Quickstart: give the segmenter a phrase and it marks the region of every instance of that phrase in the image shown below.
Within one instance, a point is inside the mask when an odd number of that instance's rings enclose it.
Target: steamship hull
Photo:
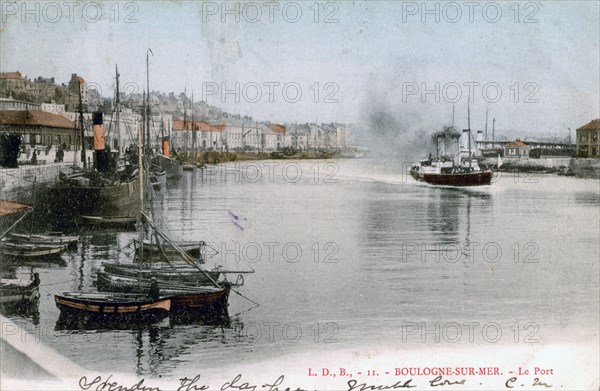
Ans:
[[[424,174],[423,179],[425,182],[436,185],[447,186],[457,186],[461,187],[474,186],[491,185],[492,175],[493,175],[491,171],[486,171],[482,172],[467,173],[445,174]]]
[[[183,167],[174,160],[170,158],[163,155],[158,155],[152,158],[152,163],[158,165],[162,170],[166,171],[166,175],[167,179],[175,179],[183,177]]]
[[[66,185],[58,185],[48,190],[46,200],[47,204],[46,206],[51,215],[60,218],[72,219],[87,216],[106,218],[135,218],[139,209],[140,200],[139,185],[137,178],[114,185],[98,187],[88,186]]]

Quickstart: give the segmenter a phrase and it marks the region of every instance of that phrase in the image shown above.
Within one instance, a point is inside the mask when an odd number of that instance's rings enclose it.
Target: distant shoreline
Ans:
[[[207,152],[200,152],[194,155],[182,156],[180,154],[178,161],[182,164],[192,164],[200,166],[208,164],[216,164],[229,162],[242,161],[275,160],[317,160],[338,159],[353,158],[358,156],[358,152],[348,151],[341,152],[333,151],[310,151],[290,153],[276,152],[220,152],[211,151]]]

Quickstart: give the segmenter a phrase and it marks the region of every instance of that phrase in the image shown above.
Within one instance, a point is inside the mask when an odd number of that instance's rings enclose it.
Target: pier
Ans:
[[[14,201],[22,203],[33,204],[35,195],[40,190],[48,186],[56,181],[60,171],[66,172],[73,166],[82,167],[82,163],[74,163],[76,154],[80,154],[80,151],[65,152],[64,162],[56,163],[54,161],[55,157],[52,153],[47,156],[40,156],[36,165],[28,164],[21,164],[16,168],[4,168],[0,169],[0,198]]]

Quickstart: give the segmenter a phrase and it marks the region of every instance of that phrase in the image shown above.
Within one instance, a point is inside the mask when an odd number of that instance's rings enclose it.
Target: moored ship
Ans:
[[[93,116],[95,163],[94,169],[75,172],[68,174],[60,173],[58,182],[48,190],[46,201],[48,210],[55,216],[69,219],[87,216],[102,218],[136,218],[140,203],[140,186],[137,177],[137,170],[133,164],[128,165],[122,172],[115,172],[115,164],[111,162],[110,154],[105,150],[104,139],[104,132],[101,112],[94,112]]]

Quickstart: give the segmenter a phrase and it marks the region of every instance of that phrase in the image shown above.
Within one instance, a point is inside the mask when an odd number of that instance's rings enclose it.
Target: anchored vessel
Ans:
[[[151,298],[146,295],[132,294],[94,293],[63,292],[60,294],[55,295],[55,303],[60,310],[62,316],[76,315],[74,316],[86,315],[94,318],[120,321],[127,322],[140,322],[153,321],[161,318],[167,316],[171,307],[171,300],[168,298]]]

